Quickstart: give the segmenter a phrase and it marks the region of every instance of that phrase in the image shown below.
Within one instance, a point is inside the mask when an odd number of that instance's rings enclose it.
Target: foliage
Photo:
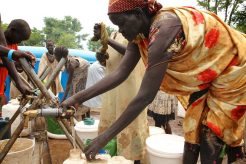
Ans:
[[[223,16],[224,22],[225,22],[229,25],[235,27],[245,33],[245,22],[246,12],[245,7],[246,3],[245,0],[197,0],[199,6],[200,6],[206,9],[207,10],[214,12],[216,14],[222,14]]]
[[[24,45],[33,46],[44,46],[45,38],[45,36],[42,31],[37,29],[37,28],[34,27],[32,30],[30,38],[26,41],[25,40],[22,44]]]
[[[83,29],[81,26],[81,24],[78,19],[74,18],[73,18],[70,16],[65,16],[64,19],[60,20],[55,18],[49,17],[45,17],[44,20],[45,26],[43,29],[45,36],[46,34],[46,39],[48,39],[53,40],[56,44],[65,46],[69,48],[83,48],[82,44],[81,43],[82,40],[85,40],[88,35],[89,34],[80,34],[79,32]]]
[[[83,41],[87,38],[89,34],[82,34],[80,33],[82,29],[81,24],[78,19],[74,18],[70,16],[65,16],[64,19],[60,20],[55,18],[49,17],[45,17],[44,20],[45,26],[41,31],[34,27],[32,30],[32,32],[29,40],[25,41],[19,45],[34,46],[44,46],[44,44],[45,40],[49,39],[54,41],[56,45],[61,45],[65,46],[69,48],[78,48],[83,49],[83,47],[81,43]],[[2,23],[2,29],[4,30],[7,28],[8,24],[4,23],[3,25]]]
[[[87,44],[89,50],[96,52],[101,46],[100,41],[91,41],[91,39],[90,39]],[[109,27],[106,27],[109,37],[110,36],[112,32],[117,31],[113,28],[108,26]]]
[[[235,13],[232,18],[232,21],[235,22],[236,27],[238,30],[243,32],[246,33],[246,5],[245,3],[242,7],[242,8],[235,12]]]
[[[2,25],[1,23],[2,30],[5,31],[7,29],[8,25],[9,24],[4,23]]]

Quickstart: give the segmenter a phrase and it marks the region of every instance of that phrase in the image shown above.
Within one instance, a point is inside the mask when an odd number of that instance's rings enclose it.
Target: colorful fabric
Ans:
[[[44,53],[41,58],[40,60],[38,72],[38,76],[40,76],[45,68],[47,66],[51,68],[53,70],[57,67],[58,63],[55,59],[53,63],[52,63],[49,61],[47,56],[46,53]],[[59,93],[59,92],[63,92],[63,90],[60,80],[59,76],[57,76],[51,86],[51,89],[52,91],[55,95]],[[47,81],[50,77],[53,71],[52,70],[46,77],[44,80],[45,81]]]
[[[243,133],[245,126],[246,96],[246,48],[245,50],[246,40],[245,35],[233,29],[227,25],[213,13],[206,11],[201,11],[188,7],[180,7],[178,8],[166,8],[160,11],[153,21],[153,24],[161,18],[165,13],[164,11],[174,12],[180,18],[185,36],[185,45],[172,59],[169,63],[167,71],[162,83],[160,89],[168,93],[178,95],[188,96],[195,92],[207,89],[209,90],[188,107],[183,125],[186,141],[194,144],[199,143],[199,133],[201,124],[208,126],[213,132],[227,144],[231,146],[239,146],[243,140]],[[148,55],[148,43],[154,39],[154,36],[147,39],[141,38],[138,43],[142,58],[146,65],[148,65],[147,57]]]
[[[5,83],[7,76],[8,76],[8,72],[7,68],[3,67],[0,67],[0,95],[4,95]],[[18,50],[18,45],[16,44],[9,44],[11,45],[7,45],[7,47],[14,50]],[[0,60],[0,64],[3,64],[1,58]]]
[[[69,96],[71,96],[82,90],[84,90],[86,86],[87,77],[88,73],[88,69],[90,65],[88,61],[79,57],[70,56],[69,55],[67,64],[69,64],[69,61],[72,60],[77,60],[79,63],[79,65],[76,69],[75,67],[74,73],[72,79],[72,83],[71,88],[69,94]]]
[[[100,112],[99,134],[107,129],[119,118],[126,108],[130,101],[134,98],[137,93],[141,83],[143,75],[145,69],[141,60],[133,71],[125,81],[119,86],[114,89],[107,92],[103,95],[102,103],[102,108]],[[135,120],[117,135],[117,154],[123,156],[128,159],[133,160],[137,160],[144,159],[145,151],[145,141],[148,136],[148,131],[147,112],[145,109]],[[109,56],[106,66],[106,74],[109,74],[115,70],[116,70],[123,56],[115,50],[109,46],[108,52]],[[110,36],[118,42],[125,45],[128,43],[126,39],[119,33],[114,33]]]
[[[156,113],[164,115],[166,115],[176,112],[174,111],[178,109],[177,108],[178,102],[174,100],[176,100],[175,96],[167,94],[166,93],[162,91],[158,91],[158,92],[155,98],[152,103],[148,106],[148,109]]]
[[[5,81],[8,75],[8,70],[4,67],[0,67],[0,95],[4,95],[5,83]]]
[[[155,13],[161,9],[162,7],[162,5],[155,0],[109,0],[108,13],[108,14],[113,13],[118,13],[133,10],[136,8],[141,8],[148,7],[149,12],[151,13]]]
[[[7,47],[14,50],[18,50],[18,44],[11,44],[7,45]]]

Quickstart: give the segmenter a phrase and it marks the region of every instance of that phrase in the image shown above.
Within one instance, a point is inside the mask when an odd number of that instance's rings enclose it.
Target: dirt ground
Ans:
[[[184,136],[184,134],[182,126],[183,118],[176,116],[175,120],[172,120],[169,122],[172,130],[172,133],[176,135],[183,136]],[[148,117],[148,119],[149,125],[153,125],[154,127],[154,120],[150,117]]]
[[[62,164],[64,160],[65,161],[69,156],[69,150],[72,149],[72,146],[68,140],[63,140],[49,139],[48,143],[49,143],[50,152],[51,156],[52,164]]]

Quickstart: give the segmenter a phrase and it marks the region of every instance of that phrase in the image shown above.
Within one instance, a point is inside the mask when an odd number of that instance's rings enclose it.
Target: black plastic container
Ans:
[[[2,131],[2,130],[9,121],[9,118],[8,117],[4,118],[0,117],[0,131]],[[11,135],[11,129],[10,127],[4,135],[2,139],[1,137],[0,140],[6,139],[10,139]]]

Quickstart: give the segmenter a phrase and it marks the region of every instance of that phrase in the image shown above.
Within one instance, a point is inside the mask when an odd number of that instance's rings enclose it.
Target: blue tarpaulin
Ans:
[[[35,65],[35,72],[37,73],[39,66],[40,59],[45,52],[47,52],[47,50],[45,47],[41,47],[25,46],[18,46],[18,49],[24,51],[28,51],[35,55],[37,60],[37,61]],[[96,61],[95,52],[83,50],[75,49],[69,49],[69,55],[74,56],[78,56],[92,63]],[[6,80],[6,89],[5,93],[7,97],[8,101],[10,97],[10,80],[9,75]],[[67,71],[62,72],[61,81],[61,82],[64,89],[65,90],[67,80],[68,76],[66,72]],[[59,96],[60,99],[63,95],[63,93],[60,93]]]

